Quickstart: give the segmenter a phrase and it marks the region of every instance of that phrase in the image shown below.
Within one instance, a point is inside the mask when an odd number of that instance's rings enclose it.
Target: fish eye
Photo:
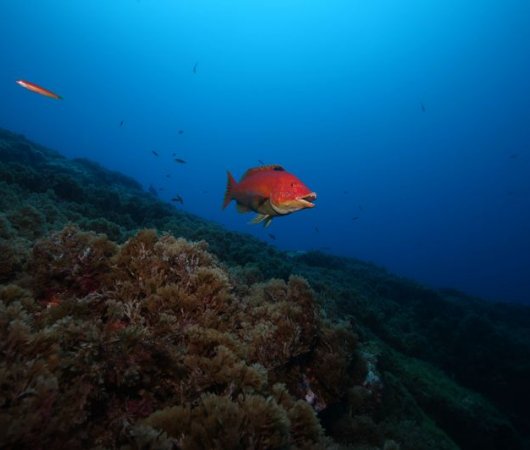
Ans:
[[[294,182],[291,182],[291,187],[294,187]]]

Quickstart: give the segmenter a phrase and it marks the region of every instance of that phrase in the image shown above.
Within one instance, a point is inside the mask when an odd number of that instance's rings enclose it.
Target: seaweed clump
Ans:
[[[59,447],[78,448],[90,446],[137,448],[324,448],[334,444],[319,421],[319,413],[347,401],[347,391],[355,387],[356,337],[345,324],[333,324],[323,319],[308,283],[299,277],[241,287],[208,251],[206,242],[193,243],[144,229],[119,247],[104,237],[69,226],[35,243],[29,262],[33,275],[26,288],[13,283],[0,288],[0,442],[0,447]]]

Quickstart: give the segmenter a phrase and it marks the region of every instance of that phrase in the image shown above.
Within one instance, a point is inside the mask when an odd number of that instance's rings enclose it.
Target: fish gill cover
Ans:
[[[177,210],[144,191],[134,180],[83,159],[71,160],[7,131],[0,131],[0,354],[0,447],[5,448],[269,448],[348,448],[383,449],[526,448],[529,427],[527,410],[530,349],[530,313],[527,307],[487,303],[450,290],[435,292],[361,261],[312,252],[284,253],[253,237],[224,230],[216,224]]]

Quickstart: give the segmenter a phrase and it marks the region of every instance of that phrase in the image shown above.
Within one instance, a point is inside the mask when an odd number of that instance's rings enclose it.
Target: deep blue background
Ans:
[[[525,0],[338,1],[240,0],[1,0],[0,11],[0,126],[19,132],[67,155],[88,157],[161,189],[163,199],[178,193],[185,199],[184,209],[224,224],[227,228],[253,233],[286,249],[318,249],[373,261],[395,272],[434,286],[451,286],[489,299],[530,302],[530,3]],[[275,220],[269,230],[246,224],[253,216],[220,210],[228,168],[238,179],[246,168],[257,165],[259,161],[282,164],[318,193],[317,208]],[[65,98],[58,102],[24,90],[14,82],[24,78],[57,92]],[[173,162],[171,153],[188,161],[184,166]]]

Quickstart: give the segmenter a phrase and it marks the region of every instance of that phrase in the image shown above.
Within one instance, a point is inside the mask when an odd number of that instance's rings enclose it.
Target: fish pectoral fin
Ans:
[[[264,222],[264,227],[267,228],[269,227],[272,222],[273,217],[271,216],[267,216],[267,217]]]
[[[262,222],[264,221],[271,220],[270,216],[265,214],[257,214],[249,223],[253,224],[257,224]]]
[[[236,206],[237,211],[240,213],[245,213],[251,211],[251,209],[243,204],[237,203]]]

